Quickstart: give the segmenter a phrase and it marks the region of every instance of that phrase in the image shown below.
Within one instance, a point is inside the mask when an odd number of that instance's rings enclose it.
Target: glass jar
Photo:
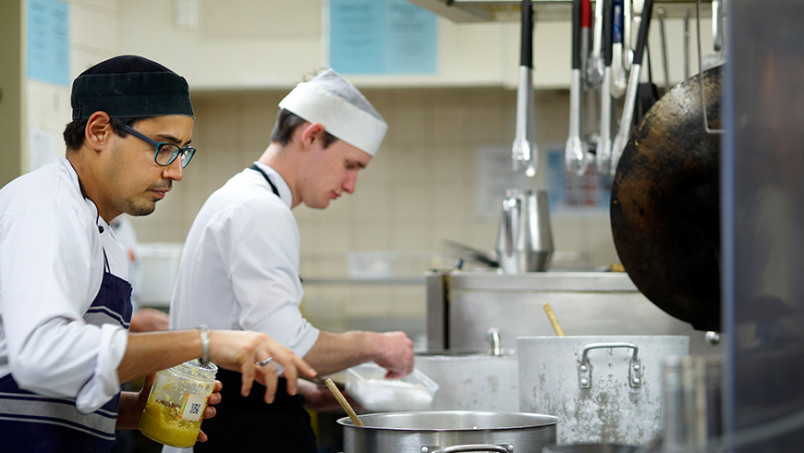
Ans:
[[[217,366],[211,363],[203,367],[198,360],[192,360],[158,372],[139,423],[139,430],[147,437],[157,442],[170,446],[184,448],[193,446],[199,433],[204,411],[207,405],[207,401],[214,389]]]

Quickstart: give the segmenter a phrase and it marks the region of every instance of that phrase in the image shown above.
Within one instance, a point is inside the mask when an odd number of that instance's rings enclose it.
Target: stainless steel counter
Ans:
[[[499,328],[503,348],[516,348],[516,338],[522,336],[549,336],[555,333],[543,308],[545,302],[550,304],[566,335],[689,335],[692,353],[717,353],[719,348],[711,346],[704,340],[705,332],[696,331],[688,324],[665,313],[639,292],[625,273],[605,272],[537,272],[517,274],[503,274],[491,271],[450,272],[429,272],[426,277],[427,305],[427,349],[435,351],[444,349],[465,350],[484,350],[488,348],[487,331],[493,327]]]

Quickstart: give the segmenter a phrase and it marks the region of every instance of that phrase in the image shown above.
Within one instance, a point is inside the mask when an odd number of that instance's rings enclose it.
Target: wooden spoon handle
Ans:
[[[334,383],[330,377],[325,380],[325,384],[333,394],[341,406],[345,411],[352,421],[356,426],[364,426],[363,422],[360,419],[346,399]]]
[[[552,309],[548,303],[543,303],[543,307],[549,319],[551,324],[557,335],[557,336],[562,337],[565,335]]]

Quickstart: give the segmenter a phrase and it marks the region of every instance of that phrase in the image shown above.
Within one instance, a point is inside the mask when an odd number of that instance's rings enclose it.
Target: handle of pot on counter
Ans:
[[[579,386],[583,389],[587,389],[591,387],[591,365],[588,357],[591,350],[598,349],[627,348],[633,349],[633,353],[629,365],[629,375],[628,379],[629,385],[633,388],[638,388],[642,382],[642,368],[638,358],[638,347],[631,343],[594,343],[586,345],[583,349],[580,363],[578,364],[579,382]]]
[[[474,444],[472,445],[464,445],[452,446],[441,449],[437,449],[441,447],[422,447],[420,451],[423,453],[448,453],[471,452],[486,451],[504,453],[514,453],[514,445],[505,445],[479,444]]]

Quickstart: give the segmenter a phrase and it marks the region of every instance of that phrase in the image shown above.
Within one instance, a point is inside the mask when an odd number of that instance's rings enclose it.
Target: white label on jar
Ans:
[[[207,398],[196,394],[186,393],[184,399],[180,413],[180,419],[191,421],[197,421],[201,419],[207,402]]]

